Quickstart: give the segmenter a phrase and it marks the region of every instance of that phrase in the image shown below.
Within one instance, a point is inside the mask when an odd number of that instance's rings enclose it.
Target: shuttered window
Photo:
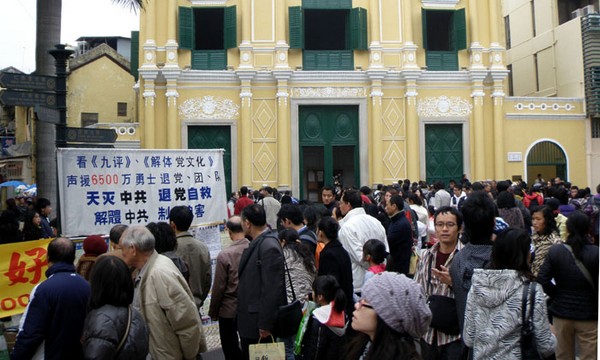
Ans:
[[[440,10],[422,9],[422,20],[423,46],[426,51],[426,62],[428,70],[438,71],[443,70],[448,70],[455,71],[459,69],[458,58],[458,51],[467,48],[465,9],[453,10]]]
[[[290,49],[303,49],[303,70],[353,70],[354,50],[368,50],[367,25],[367,9],[359,8],[350,9],[349,4],[342,1],[325,1],[326,4],[318,7],[311,2],[304,1],[302,7],[292,7],[288,8],[289,18]],[[345,8],[340,8],[342,2]]]
[[[195,8],[179,7],[179,32],[178,39],[180,48],[192,50],[191,63],[192,69],[203,70],[222,70],[226,68],[227,64],[227,49],[233,48],[237,47],[237,18],[236,5],[224,8]]]

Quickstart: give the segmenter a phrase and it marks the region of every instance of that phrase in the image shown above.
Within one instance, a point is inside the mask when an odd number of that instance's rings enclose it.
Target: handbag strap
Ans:
[[[119,343],[115,353],[115,356],[119,353],[123,346],[127,338],[130,331],[132,316],[131,304],[128,308],[128,317],[126,330],[124,334]]]
[[[428,295],[431,295],[431,290],[430,290],[432,286],[431,282],[432,274],[431,276],[432,268],[432,264],[435,257],[436,256],[432,253],[429,254],[431,254],[430,259],[428,266],[428,276],[427,289]]]
[[[287,274],[290,285],[291,290],[292,292],[293,300],[296,300],[296,297],[294,289],[293,284],[287,262],[284,257],[284,262],[285,270]]]
[[[535,306],[536,282],[530,283],[529,292],[529,298],[530,306],[528,314],[527,319],[530,324],[533,324],[533,314]]]
[[[521,336],[524,336],[528,329],[527,307],[527,297],[530,285],[530,281],[526,281],[523,286],[522,299],[522,304],[521,315],[522,319]]]
[[[594,290],[596,290],[596,287],[591,276],[591,275],[587,269],[582,262],[578,259],[576,257],[570,245],[566,244],[563,244],[567,249],[573,258],[575,262],[575,263],[586,279],[591,285]]]

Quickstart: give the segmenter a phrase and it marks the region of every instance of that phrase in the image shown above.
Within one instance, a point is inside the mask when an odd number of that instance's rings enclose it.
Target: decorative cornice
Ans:
[[[235,104],[231,99],[224,98],[216,96],[205,96],[201,98],[192,98],[185,101],[179,106],[179,114],[182,119],[237,119],[239,115],[239,105]]]
[[[234,71],[228,71],[224,70],[220,71],[211,71],[191,70],[187,69],[182,71],[178,79],[178,83],[222,83],[235,84],[239,85],[240,80]]]
[[[512,120],[539,120],[546,121],[550,120],[569,121],[583,121],[587,120],[586,114],[544,114],[512,113],[505,114],[505,119]]]
[[[217,5],[222,6],[226,5],[226,0],[191,0],[191,4],[194,5]]]
[[[422,0],[421,2],[423,7],[426,8],[437,8],[450,9],[454,9],[460,0]]]
[[[366,89],[363,87],[299,87],[297,88],[293,88],[292,91],[293,97],[302,98],[347,98],[366,97]]]
[[[362,71],[294,71],[290,80],[290,82],[304,83],[309,82],[332,83],[349,83],[366,82],[368,79],[366,72]]]
[[[470,101],[459,97],[454,97],[441,96],[437,97],[426,97],[418,100],[417,111],[419,116],[429,118],[438,118],[442,117],[446,118],[451,117],[461,117],[461,118],[469,116],[472,110],[473,106]]]

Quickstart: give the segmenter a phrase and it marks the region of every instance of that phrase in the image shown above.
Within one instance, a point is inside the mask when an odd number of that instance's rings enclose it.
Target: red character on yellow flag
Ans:
[[[0,245],[0,295],[0,317],[22,313],[27,305],[29,300],[29,295],[33,287],[45,279],[45,272],[48,266],[47,255],[47,246],[51,239],[40,240]]]

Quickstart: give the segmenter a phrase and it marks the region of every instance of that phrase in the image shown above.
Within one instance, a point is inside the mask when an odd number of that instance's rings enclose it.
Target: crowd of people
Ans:
[[[594,196],[589,188],[580,189],[557,178],[547,183],[539,176],[531,187],[521,181],[484,181],[471,183],[464,177],[459,182],[412,183],[407,180],[385,186],[348,188],[339,193],[331,186],[322,187],[319,204],[299,199],[265,185],[258,193],[243,187],[232,195],[228,203],[229,215],[225,228],[232,243],[218,254],[213,281],[207,247],[188,232],[194,216],[186,206],[172,207],[168,222],[133,226],[117,225],[110,234],[110,251],[98,245],[98,239],[89,236],[84,242],[84,264],[75,265],[73,243],[59,236],[48,245],[48,279],[34,289],[11,358],[28,359],[41,352],[48,359],[80,358],[199,359],[207,348],[199,312],[210,291],[209,317],[219,323],[219,333],[225,359],[249,359],[253,343],[282,342],[286,359],[520,359],[533,352],[537,358],[595,359],[597,355],[598,289],[598,236],[600,204],[600,184]],[[282,323],[282,315],[298,301],[303,320]],[[49,204],[38,199],[37,218],[46,218]]]

